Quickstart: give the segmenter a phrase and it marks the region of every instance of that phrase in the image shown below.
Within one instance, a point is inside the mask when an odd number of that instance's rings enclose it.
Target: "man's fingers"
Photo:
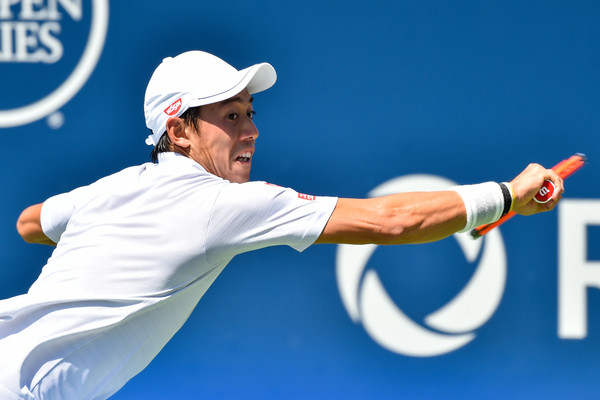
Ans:
[[[555,203],[559,201],[564,191],[564,181],[553,169],[546,170],[547,174],[546,179],[551,181],[555,188],[554,192],[552,195],[551,202]]]

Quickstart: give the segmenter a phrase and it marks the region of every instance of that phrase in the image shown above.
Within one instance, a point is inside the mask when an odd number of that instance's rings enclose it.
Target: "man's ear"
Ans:
[[[190,146],[190,142],[184,121],[180,118],[176,117],[172,117],[167,120],[166,126],[167,130],[166,131],[172,143],[175,145],[185,149]]]

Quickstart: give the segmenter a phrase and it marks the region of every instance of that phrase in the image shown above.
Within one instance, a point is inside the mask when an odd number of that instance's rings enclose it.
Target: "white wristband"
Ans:
[[[474,185],[453,186],[449,189],[457,192],[461,197],[465,205],[467,221],[465,227],[458,233],[466,232],[476,227],[497,221],[503,214],[505,202],[503,192],[501,186],[495,182],[488,182]]]

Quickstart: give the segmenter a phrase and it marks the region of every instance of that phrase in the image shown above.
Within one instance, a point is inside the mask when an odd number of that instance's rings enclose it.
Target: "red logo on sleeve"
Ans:
[[[316,196],[302,193],[298,193],[298,198],[305,200],[312,201],[316,200]],[[275,187],[282,188],[281,186],[267,182],[264,184]]]
[[[163,111],[167,114],[167,115],[172,116],[176,114],[180,109],[182,105],[182,99],[180,98],[174,102],[168,107]]]
[[[301,199],[312,201],[316,199],[316,196],[312,195],[305,194],[301,193],[298,193],[298,197]]]

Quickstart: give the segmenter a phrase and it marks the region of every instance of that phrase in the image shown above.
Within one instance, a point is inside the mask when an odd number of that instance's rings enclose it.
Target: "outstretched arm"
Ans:
[[[315,243],[388,244],[422,243],[439,240],[466,228],[468,209],[477,213],[477,195],[467,200],[471,203],[467,206],[463,198],[458,192],[450,190],[437,192],[422,192],[402,193],[369,199],[339,199],[336,208],[321,235]],[[562,179],[553,171],[532,163],[511,182],[513,199],[511,209],[520,214],[529,215],[553,209],[560,199],[564,190]],[[545,180],[551,180],[558,189],[550,202],[543,204],[536,203],[533,198]]]
[[[52,245],[57,245],[45,235],[42,229],[40,220],[42,205],[44,203],[39,203],[26,208],[20,215],[17,222],[17,230],[20,236],[28,243],[34,243]]]
[[[379,244],[393,244],[420,243],[438,240],[451,235],[465,226],[466,218],[465,206],[459,194],[450,190],[441,192],[422,192],[402,193],[367,199],[356,199],[340,198],[334,211],[323,232],[316,243],[337,243],[360,244],[372,243]]]

